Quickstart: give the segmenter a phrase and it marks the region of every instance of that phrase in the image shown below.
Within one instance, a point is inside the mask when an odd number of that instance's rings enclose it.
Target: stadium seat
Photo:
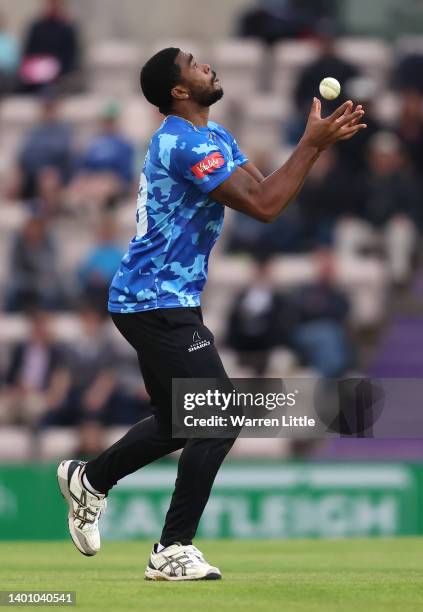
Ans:
[[[395,45],[395,51],[397,55],[419,54],[423,54],[423,36],[417,35],[405,35],[397,38]]]
[[[97,121],[99,114],[107,99],[106,95],[79,95],[67,97],[64,101],[62,111],[64,121],[71,123],[76,131],[76,147],[83,147],[88,143],[95,134],[98,128]]]
[[[69,427],[52,427],[40,433],[38,438],[39,452],[40,459],[45,460],[56,460],[65,457],[71,456],[77,446],[78,440],[76,430]]]
[[[221,81],[225,92],[225,96],[232,98],[239,99],[240,94],[246,94],[254,92],[257,88],[259,79],[259,72],[264,60],[264,48],[258,41],[241,39],[218,40],[211,46],[209,63],[216,72]]]
[[[338,40],[336,46],[338,54],[345,60],[355,65],[361,70],[363,74],[368,76],[378,83],[378,87],[382,87],[386,85],[388,73],[392,66],[392,53],[388,44],[378,38],[343,37]]]
[[[0,430],[0,461],[29,461],[31,456],[32,446],[31,434],[25,429],[21,427],[9,426],[3,426]]]
[[[281,128],[282,122],[288,118],[290,114],[290,104],[286,98],[281,98],[279,95],[266,94],[252,96],[246,102],[244,106],[244,113],[245,117],[242,133],[242,142],[243,146],[249,149],[272,150],[278,148],[281,138]]]
[[[289,457],[291,442],[289,439],[281,438],[238,438],[230,452],[230,458],[274,458],[283,459]]]
[[[145,55],[138,45],[128,42],[117,40],[107,40],[93,45],[88,51],[87,55],[88,71],[90,90],[97,93],[102,93],[108,96],[116,96],[120,98],[123,94],[137,91],[139,87],[139,69],[145,57]]]
[[[284,255],[276,258],[274,264],[274,273],[275,281],[282,287],[288,287],[310,282],[316,279],[316,272],[317,272],[313,258],[308,255]]]
[[[275,44],[274,51],[273,90],[278,94],[290,99],[291,95],[300,71],[313,61],[316,57],[316,47],[314,43],[310,41],[288,41]]]
[[[382,322],[386,312],[386,303],[389,279],[385,264],[376,258],[351,257],[347,255],[337,257],[338,280],[339,286],[345,290],[350,300],[350,321],[356,328],[377,326]]]
[[[19,146],[24,136],[37,120],[39,111],[39,105],[36,99],[28,97],[16,96],[8,96],[0,105],[0,121],[2,136],[2,147],[6,146],[6,142],[10,152],[13,156],[17,151]]]
[[[175,47],[187,52],[191,53],[200,61],[206,61],[209,54],[207,46],[201,41],[197,39],[176,37],[177,38],[159,38],[150,46],[146,59],[162,49],[170,47]]]
[[[133,96],[127,100],[124,106],[124,111],[120,123],[123,133],[131,140],[136,143],[149,142],[152,134],[158,127],[163,119],[158,113],[153,106],[147,103],[140,93],[136,96]]]
[[[384,125],[394,128],[396,119],[397,119],[400,111],[400,96],[394,92],[390,91],[383,91],[378,94],[377,104],[374,104],[374,113],[376,118]]]

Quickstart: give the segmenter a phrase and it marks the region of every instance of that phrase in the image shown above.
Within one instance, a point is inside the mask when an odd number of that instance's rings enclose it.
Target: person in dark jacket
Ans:
[[[318,269],[318,281],[299,287],[293,294],[293,300],[300,318],[298,326],[293,331],[293,344],[304,364],[315,369],[322,377],[340,377],[353,365],[353,355],[352,346],[347,330],[347,318],[349,311],[349,302],[345,294],[335,286],[335,264],[332,252],[323,248],[316,253],[316,262]]]
[[[272,279],[272,261],[267,255],[257,259],[251,283],[236,296],[230,311],[226,335],[226,345],[238,353],[240,364],[252,367],[257,376],[262,376],[266,370],[272,349],[281,344],[289,344],[291,333],[296,317],[295,311],[288,300],[283,297],[277,290]]]
[[[5,383],[2,395],[2,405],[6,407],[7,417],[10,422],[17,424],[35,422],[38,416],[64,400],[64,396],[67,389],[66,384],[64,349],[55,339],[51,327],[51,314],[34,306],[28,313],[30,330],[29,335],[26,339],[12,347],[10,358],[5,377]]]
[[[27,31],[20,69],[21,90],[31,93],[77,70],[79,53],[78,32],[75,24],[70,21],[66,14],[63,0],[46,0],[44,14],[32,22]]]

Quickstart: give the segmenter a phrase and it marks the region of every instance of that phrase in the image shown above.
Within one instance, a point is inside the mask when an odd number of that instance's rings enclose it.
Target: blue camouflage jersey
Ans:
[[[216,123],[209,121],[207,126],[198,127],[179,117],[169,115],[152,138],[146,157],[140,179],[136,213],[137,233],[131,241],[111,284],[109,296],[109,312],[128,313],[151,309],[196,306],[200,305],[200,296],[207,279],[209,254],[222,229],[225,206],[209,197],[209,193],[229,177],[238,166],[245,164],[248,160],[240,151],[233,135]]]

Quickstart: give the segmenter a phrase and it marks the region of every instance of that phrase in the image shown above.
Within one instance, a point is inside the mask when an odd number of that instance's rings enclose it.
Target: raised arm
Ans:
[[[345,140],[350,138],[361,129],[367,126],[359,122],[365,113],[359,105],[354,111],[352,101],[345,102],[331,115],[325,119],[321,119],[321,105],[318,99],[314,98],[304,134],[295,150],[285,164],[266,178],[260,181],[254,166],[249,164],[239,168],[226,180],[211,192],[211,196],[216,200],[232,208],[263,222],[272,222],[295,197],[301,188],[310,169],[322,151],[339,140]]]

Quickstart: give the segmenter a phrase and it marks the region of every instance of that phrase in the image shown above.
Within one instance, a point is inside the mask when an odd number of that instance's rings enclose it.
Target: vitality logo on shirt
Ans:
[[[192,344],[188,347],[188,352],[192,352],[208,346],[212,343],[211,342],[207,340],[203,340],[200,336],[198,331],[196,329],[193,334]]]
[[[206,174],[208,174],[212,172],[216,169],[224,165],[225,161],[223,155],[219,152],[214,152],[209,155],[198,163],[191,167],[191,170],[195,176],[199,179],[204,178]]]

